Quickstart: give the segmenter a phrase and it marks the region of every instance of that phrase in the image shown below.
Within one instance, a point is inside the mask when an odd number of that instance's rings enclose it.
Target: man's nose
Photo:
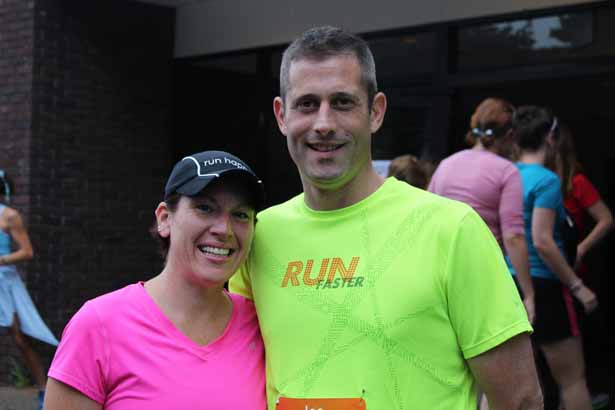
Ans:
[[[335,122],[334,113],[330,105],[326,103],[322,103],[319,108],[315,121],[314,126],[314,130],[322,136],[326,136],[335,132]]]

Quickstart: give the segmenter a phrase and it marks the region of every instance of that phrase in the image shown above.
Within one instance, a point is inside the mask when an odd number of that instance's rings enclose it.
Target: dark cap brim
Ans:
[[[240,177],[244,180],[255,202],[254,205],[256,210],[260,210],[263,208],[265,200],[264,188],[262,182],[253,174],[244,170],[236,169],[222,171],[218,176],[209,176],[197,177],[190,181],[182,185],[174,191],[180,194],[191,197],[196,196],[206,188],[213,181],[227,176],[234,175]]]

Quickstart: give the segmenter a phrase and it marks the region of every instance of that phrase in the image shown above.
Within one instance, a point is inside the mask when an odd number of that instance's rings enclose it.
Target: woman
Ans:
[[[10,332],[39,390],[39,408],[42,408],[46,378],[40,358],[36,351],[32,348],[24,334],[55,346],[59,343],[42,320],[27,291],[16,268],[16,264],[32,259],[34,254],[30,239],[19,212],[0,202],[0,327],[10,327]],[[8,203],[10,199],[11,185],[4,172],[0,170],[0,185],[3,189],[4,201]]]
[[[50,369],[45,410],[134,409],[265,409],[264,351],[253,303],[243,298],[226,292],[224,284],[245,259],[250,249],[254,228],[256,211],[263,205],[263,193],[261,183],[251,169],[238,158],[222,151],[207,151],[186,157],[175,165],[166,185],[164,199],[155,210],[157,235],[166,261],[162,272],[151,280],[131,285],[87,302],[70,321],[65,330]]]
[[[575,270],[582,276],[588,271],[584,261],[586,256],[613,228],[613,216],[596,189],[583,172],[582,165],[577,161],[572,135],[568,127],[561,126],[559,138],[556,143],[554,160],[550,167],[561,178],[561,187],[564,198],[564,205],[567,211],[572,218],[578,231],[579,238],[584,238],[577,244],[575,263]],[[587,215],[593,220],[593,228],[587,232],[589,223]]]
[[[516,273],[516,278],[523,295],[523,299],[530,321],[534,320],[534,291],[529,274],[527,248],[524,234],[522,192],[520,175],[514,164],[507,159],[512,149],[513,144],[511,126],[514,107],[507,101],[495,98],[489,98],[480,103],[471,118],[469,131],[466,136],[466,142],[473,148],[460,151],[443,160],[436,170],[427,189],[437,194],[467,203],[475,209],[487,224],[505,253],[509,258]]]
[[[558,137],[558,120],[549,110],[540,107],[528,106],[517,109],[513,124],[513,129],[520,151],[518,166],[521,175],[523,187],[525,230],[528,246],[531,273],[535,289],[536,313],[533,338],[544,354],[547,364],[559,389],[563,407],[567,410],[591,410],[591,402],[585,378],[585,368],[581,341],[579,335],[576,314],[572,305],[564,296],[563,287],[567,287],[588,313],[597,307],[596,295],[586,287],[567,262],[563,251],[562,230],[566,218],[558,176],[543,166]]]
[[[585,175],[582,166],[577,159],[572,134],[569,128],[562,124],[559,137],[556,143],[555,155],[550,161],[549,168],[558,174],[561,180],[561,187],[565,209],[573,220],[576,231],[576,250],[574,254],[574,268],[576,273],[590,284],[592,291],[598,285],[596,272],[590,272],[588,266],[585,262],[587,254],[591,252],[608,234],[613,228],[613,215],[594,186]],[[585,347],[586,361],[589,366],[591,380],[591,371],[596,368],[590,364],[598,364],[603,363],[604,357],[602,353],[608,351],[609,347],[602,342],[602,335],[607,329],[604,317],[600,312],[595,312],[591,320],[585,322],[582,336]],[[599,400],[605,394],[592,396],[592,401]],[[569,291],[565,289],[566,297],[570,297]]]

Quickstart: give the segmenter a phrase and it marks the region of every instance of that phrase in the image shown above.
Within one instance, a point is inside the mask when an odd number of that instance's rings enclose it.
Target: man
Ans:
[[[266,348],[268,409],[368,409],[372,410],[413,409],[475,409],[477,384],[486,393],[492,409],[541,409],[541,399],[528,333],[532,330],[498,246],[482,219],[465,205],[432,195],[393,178],[384,181],[371,166],[371,137],[382,125],[387,103],[385,95],[377,91],[375,65],[370,51],[364,40],[336,28],[322,27],[307,31],[284,52],[281,69],[281,96],[274,99],[274,112],[281,132],[286,136],[289,152],[299,171],[304,192],[291,200],[259,214],[252,254],[245,267],[231,281],[231,289],[255,300]]]

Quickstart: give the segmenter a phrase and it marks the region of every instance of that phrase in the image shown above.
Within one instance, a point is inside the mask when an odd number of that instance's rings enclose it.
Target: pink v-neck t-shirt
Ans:
[[[157,306],[145,290],[141,282],[104,295],[87,302],[67,324],[49,371],[49,377],[72,387],[109,410],[157,410],[180,409],[204,410],[223,409],[251,409],[262,410],[266,409],[265,388],[264,350],[253,303],[239,295],[229,294],[233,304],[233,311],[229,323],[221,336],[207,345],[200,346],[180,332]]]

